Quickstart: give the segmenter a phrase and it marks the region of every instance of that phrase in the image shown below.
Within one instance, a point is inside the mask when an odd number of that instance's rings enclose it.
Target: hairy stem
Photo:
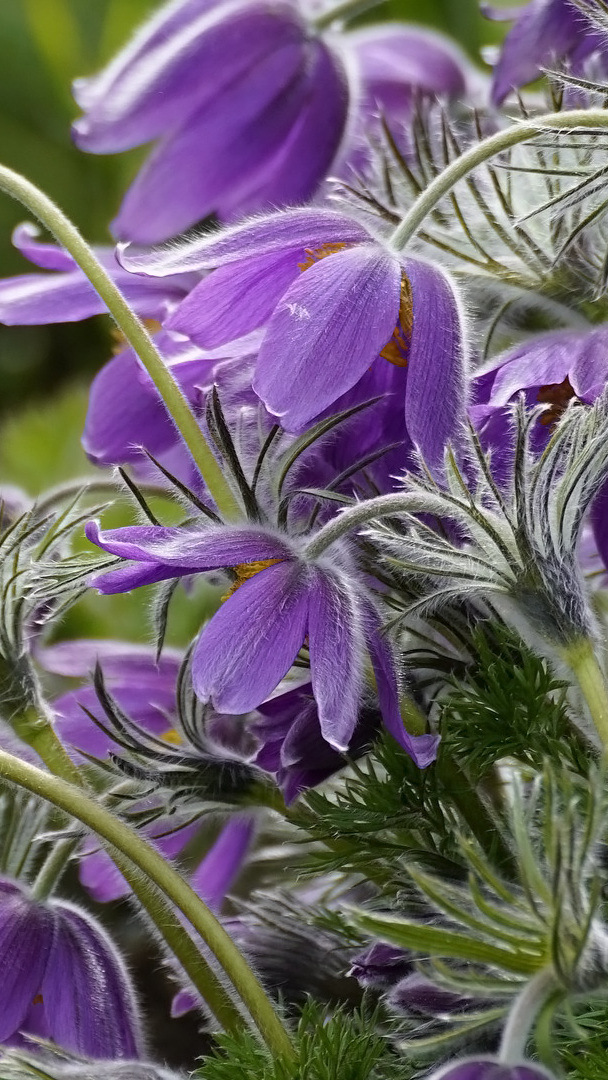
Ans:
[[[255,1023],[270,1052],[277,1058],[293,1059],[293,1049],[289,1036],[257,978],[218,920],[185,880],[170,866],[156,850],[125,823],[116,818],[81,789],[55,776],[50,775],[0,749],[0,777],[33,793],[80,821],[119,852],[177,908],[201,937],[225,972]]]
[[[389,242],[393,249],[400,251],[404,249],[429,214],[444,197],[449,194],[455,185],[478,167],[498,154],[547,130],[562,130],[608,128],[608,111],[601,109],[580,110],[548,114],[529,120],[517,122],[506,129],[488,137],[464,153],[442,171],[419,196],[390,237]]]
[[[508,1016],[501,1040],[499,1055],[500,1062],[508,1066],[521,1064],[526,1052],[526,1047],[537,1017],[549,997],[555,994],[557,984],[553,968],[544,968],[535,975],[516,999]]]
[[[154,886],[116,850],[110,855],[162,938],[185,971],[221,1026],[230,1031],[239,1031],[242,1026],[241,1016],[224,987],[171,907]],[[80,788],[84,786],[83,778],[58,739],[43,705],[39,703],[36,709],[31,705],[17,717],[13,725],[20,737],[34,750],[53,774]],[[59,842],[50,853],[40,870],[33,887],[34,895],[41,901],[49,896],[59,881],[76,843],[70,839]]]
[[[237,502],[188,402],[145,328],[95,254],[74,225],[51,199],[25,178],[5,167],[0,166],[0,189],[24,205],[45,226],[58,242],[73,258],[105,304],[129,345],[133,348],[156,387],[175,425],[187,446],[193,459],[220,514],[227,520],[237,520],[242,516]]]
[[[604,749],[604,753],[608,755],[608,689],[605,677],[597,658],[591,641],[585,638],[580,638],[569,646],[562,648],[561,655],[573,673],[576,679]]]

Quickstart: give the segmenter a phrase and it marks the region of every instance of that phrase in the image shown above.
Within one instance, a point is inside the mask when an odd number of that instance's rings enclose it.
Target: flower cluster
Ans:
[[[27,808],[3,785],[0,856],[0,1058],[7,1076],[170,1076],[148,1061],[144,1014],[117,946],[87,905],[127,899],[164,962],[175,1017],[194,1011],[220,1040],[202,1048],[204,1079],[275,1076],[427,1080],[550,1080],[558,1067],[577,1080],[576,1048],[608,981],[608,930],[604,924],[608,694],[605,676],[608,545],[608,237],[604,147],[608,20],[602,0],[532,0],[516,10],[490,77],[441,34],[395,22],[349,27],[359,7],[290,0],[174,0],[161,6],[101,73],[76,81],[74,139],[79,150],[106,155],[153,143],[110,228],[111,243],[91,249],[58,210],[0,168],[0,186],[21,198],[55,237],[47,243],[30,223],[17,228],[12,242],[37,270],[0,281],[0,321],[11,326],[82,320],[109,311],[118,325],[114,353],[92,382],[81,442],[93,466],[118,470],[33,500],[8,485],[0,490],[0,780],[33,794]],[[73,604],[143,589],[153,598],[146,641],[66,637],[63,615]],[[513,119],[502,103],[550,70],[551,106],[532,89]],[[82,907],[56,895],[66,881],[79,890]],[[604,1006],[595,1050],[607,1052]],[[55,808],[42,820],[37,798]]]

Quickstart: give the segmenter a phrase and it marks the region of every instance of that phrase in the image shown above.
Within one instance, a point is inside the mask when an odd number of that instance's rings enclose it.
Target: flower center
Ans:
[[[540,424],[547,427],[553,427],[558,421],[569,403],[576,395],[568,376],[560,384],[547,384],[540,387],[537,394],[537,401],[542,404],[547,404],[552,406],[543,412],[539,419]]]
[[[182,745],[183,741],[179,733],[174,728],[169,728],[167,731],[161,734],[160,738],[168,744],[178,746]]]
[[[275,564],[282,562],[283,560],[279,558],[272,558],[267,560],[263,560],[240,564],[232,568],[236,576],[236,580],[232,584],[229,589],[221,598],[221,603],[230,598],[242,584],[262,571]]]
[[[413,307],[411,286],[408,277],[403,272],[401,282],[399,311],[397,324],[389,341],[379,355],[393,365],[400,367],[407,367],[413,326]]]
[[[352,245],[346,242],[332,242],[321,245],[318,249],[305,249],[305,254],[309,257],[304,261],[297,264],[300,271],[303,272],[309,269],[316,263],[327,257],[337,253]]]

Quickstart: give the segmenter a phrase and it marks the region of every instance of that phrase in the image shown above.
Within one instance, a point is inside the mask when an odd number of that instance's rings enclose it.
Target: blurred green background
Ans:
[[[118,208],[121,196],[146,150],[103,158],[78,152],[70,141],[70,123],[78,113],[69,91],[73,78],[94,73],[112,56],[142,19],[159,7],[151,0],[0,0],[0,161],[27,176],[49,193],[93,242],[110,242],[107,225]],[[110,354],[109,320],[101,317],[83,323],[43,327],[0,327],[0,484],[17,484],[33,496],[49,485],[92,471],[78,444],[86,407],[86,386]],[[434,26],[454,36],[477,61],[482,46],[496,41],[502,32],[500,24],[490,23],[479,15],[478,0],[388,0],[370,17],[405,20]],[[125,596],[108,601],[94,614],[84,609],[71,632],[115,632],[117,618],[125,637],[139,637],[142,632],[142,605]],[[28,271],[28,265],[11,246],[12,228],[27,217],[20,206],[0,195],[0,277]],[[191,630],[184,628],[184,640]]]

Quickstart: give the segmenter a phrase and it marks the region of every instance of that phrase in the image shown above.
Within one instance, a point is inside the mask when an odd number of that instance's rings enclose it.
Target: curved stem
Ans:
[[[79,231],[54,202],[29,181],[6,167],[0,166],[0,189],[21,203],[36,216],[74,260],[86,276],[108,309],[125,338],[141,361],[161,396],[174,423],[181,435],[222,517],[228,520],[237,520],[242,516],[236,498],[231,490],[188,402],[154,344],[149,334],[93,251],[86,242]]]
[[[404,493],[377,497],[342,511],[336,518],[330,519],[308,543],[303,554],[309,558],[316,558],[335,542],[340,539],[353,529],[377,519],[399,513],[409,513],[419,508],[420,498]]]
[[[537,1017],[549,997],[553,996],[557,987],[557,982],[552,968],[544,968],[535,975],[517,998],[508,1016],[502,1037],[499,1052],[499,1061],[506,1065],[519,1065],[524,1058],[527,1044]]]
[[[608,128],[608,111],[600,109],[578,110],[549,114],[529,120],[517,122],[507,129],[491,135],[464,153],[442,171],[419,196],[390,237],[389,243],[396,251],[401,251],[415,234],[424,220],[442,198],[448,194],[457,183],[480,165],[503,151],[532,138],[544,130],[563,130],[601,128]]]
[[[62,837],[55,842],[44,861],[32,885],[32,894],[38,901],[44,901],[51,895],[63,874],[71,856],[78,845],[80,839]]]
[[[209,948],[227,975],[253,1019],[271,1053],[277,1058],[293,1059],[293,1048],[289,1037],[260,983],[244,958],[218,920],[185,880],[172,868],[154,848],[123,822],[116,818],[81,789],[55,776],[50,775],[0,749],[0,777],[30,791],[80,821],[126,857],[182,913]]]
[[[603,746],[605,755],[608,751],[608,690],[605,677],[598,661],[591,641],[585,638],[581,638],[561,650],[561,655],[575,676],[581,692],[589,710],[590,715]]]
[[[130,862],[115,851],[112,855],[113,860],[159,933],[221,1025],[228,1031],[239,1031],[242,1026],[241,1016],[224,987],[171,907],[151,884],[134,868]],[[30,706],[17,717],[13,725],[16,732],[35,751],[51,772],[79,788],[83,787],[83,778],[57,737],[43,704],[39,702],[37,708]],[[74,845],[70,839],[58,844],[44,863],[33,886],[34,895],[42,900],[50,894],[64,870]]]

